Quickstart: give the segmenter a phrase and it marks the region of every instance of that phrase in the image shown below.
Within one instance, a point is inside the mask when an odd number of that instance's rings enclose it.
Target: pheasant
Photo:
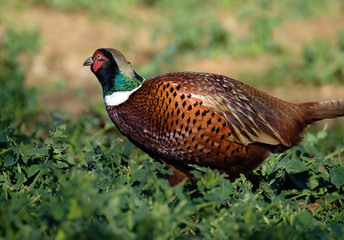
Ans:
[[[191,173],[192,165],[212,168],[227,174],[232,181],[242,173],[246,173],[254,169],[263,162],[270,152],[281,152],[299,143],[305,127],[315,121],[323,119],[344,116],[344,99],[339,99],[327,101],[309,102],[297,104],[286,102],[231,78],[216,74],[192,72],[180,72],[163,74],[146,80],[137,74],[123,55],[117,49],[103,48],[95,51],[92,57],[87,58],[83,65],[89,66],[102,86],[104,100],[108,114],[121,133],[136,145],[155,159],[165,164],[167,168],[173,168],[174,174],[167,177],[171,186],[178,184],[185,178],[194,179]]]

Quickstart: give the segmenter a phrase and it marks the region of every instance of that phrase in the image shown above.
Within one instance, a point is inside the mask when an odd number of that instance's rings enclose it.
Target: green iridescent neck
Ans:
[[[104,95],[110,95],[115,92],[124,91],[130,91],[142,85],[144,80],[144,79],[135,72],[134,78],[130,78],[130,77],[121,73],[116,74],[113,80],[112,79],[113,85],[111,89],[104,89],[103,87],[103,91]]]

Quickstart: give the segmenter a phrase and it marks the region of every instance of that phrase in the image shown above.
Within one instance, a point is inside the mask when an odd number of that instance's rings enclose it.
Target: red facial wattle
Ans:
[[[93,56],[93,59],[94,63],[92,67],[94,72],[97,72],[104,62],[106,60],[107,60],[109,59],[105,57],[102,52],[98,51],[96,51]]]

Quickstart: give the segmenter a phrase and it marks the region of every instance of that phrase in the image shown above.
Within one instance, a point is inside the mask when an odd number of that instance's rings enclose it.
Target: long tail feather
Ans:
[[[344,99],[334,99],[336,100],[331,100],[315,102],[312,102],[302,103],[298,105],[301,107],[302,111],[305,115],[305,119],[307,119],[306,124],[310,123],[314,121],[321,120],[327,118],[334,118],[344,116]]]

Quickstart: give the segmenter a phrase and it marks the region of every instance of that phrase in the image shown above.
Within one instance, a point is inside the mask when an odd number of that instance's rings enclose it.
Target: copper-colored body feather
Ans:
[[[233,79],[220,75],[187,72],[171,73],[146,80],[141,88],[132,94],[126,102],[117,106],[106,106],[111,119],[125,136],[153,157],[165,163],[174,169],[175,174],[169,178],[171,185],[178,183],[186,176],[191,177],[189,163],[218,169],[222,172],[227,173],[232,180],[238,177],[240,173],[245,173],[257,167],[267,156],[270,151],[281,151],[297,144],[301,139],[301,134],[306,125],[316,120],[344,115],[344,99],[340,100],[294,104],[276,98]]]

